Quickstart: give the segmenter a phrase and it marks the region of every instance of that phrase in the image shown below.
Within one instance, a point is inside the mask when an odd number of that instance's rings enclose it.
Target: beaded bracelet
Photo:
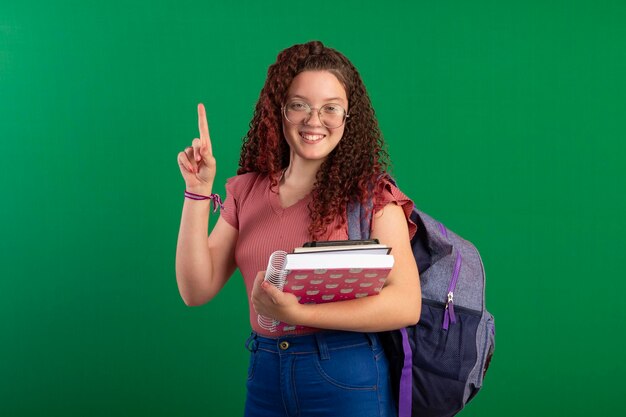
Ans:
[[[212,200],[213,206],[213,210],[214,214],[217,211],[218,207],[223,210],[224,208],[223,203],[221,197],[217,194],[213,193],[208,196],[192,193],[185,190],[184,198],[188,198],[194,200],[205,200],[209,199]]]

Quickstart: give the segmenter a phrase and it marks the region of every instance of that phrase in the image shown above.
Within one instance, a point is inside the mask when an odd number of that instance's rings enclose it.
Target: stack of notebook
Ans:
[[[376,295],[382,290],[386,279],[394,264],[394,260],[390,248],[373,240],[368,241],[347,241],[313,242],[306,244],[289,254],[283,251],[276,251],[271,255],[266,273],[265,279],[283,291],[293,293],[302,304],[333,302]],[[301,326],[291,326],[259,315],[259,326],[271,331],[293,331],[304,328]]]

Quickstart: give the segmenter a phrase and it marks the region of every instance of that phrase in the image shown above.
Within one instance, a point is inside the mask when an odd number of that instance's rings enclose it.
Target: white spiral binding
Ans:
[[[286,262],[287,252],[283,251],[274,251],[270,257],[269,260],[265,275],[265,280],[282,291],[283,289],[287,272],[284,268]],[[258,315],[258,322],[259,326],[273,333],[280,322],[280,321],[260,315]]]

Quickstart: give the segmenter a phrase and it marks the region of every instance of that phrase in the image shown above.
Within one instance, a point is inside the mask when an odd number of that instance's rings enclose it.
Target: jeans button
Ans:
[[[279,347],[281,350],[286,350],[290,347],[289,342],[285,341],[281,341],[283,342],[280,342]]]

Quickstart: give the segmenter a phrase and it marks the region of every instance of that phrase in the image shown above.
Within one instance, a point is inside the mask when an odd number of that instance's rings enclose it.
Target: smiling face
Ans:
[[[296,124],[292,123],[286,119],[283,112],[283,132],[291,150],[291,163],[298,158],[309,161],[318,161],[323,162],[326,158],[335,148],[343,136],[345,124],[337,128],[327,128],[320,120],[318,110],[323,106],[330,104],[339,105],[348,112],[348,103],[346,91],[335,75],[328,71],[303,71],[293,79],[286,96],[285,103],[289,103],[295,100],[308,104],[312,109],[311,116]]]

